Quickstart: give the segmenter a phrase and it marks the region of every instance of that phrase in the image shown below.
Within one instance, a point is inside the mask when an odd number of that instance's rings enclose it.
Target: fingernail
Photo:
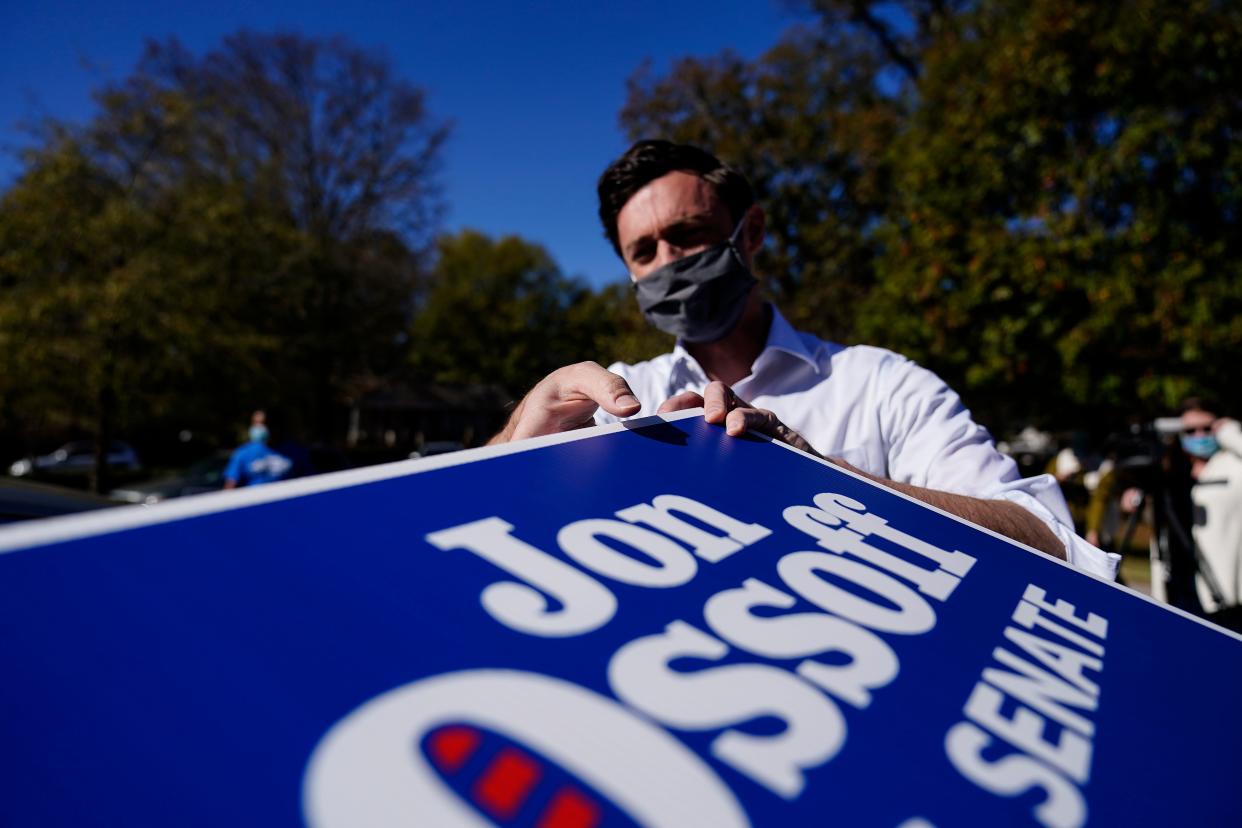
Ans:
[[[616,398],[616,403],[621,406],[636,406],[640,405],[639,401],[632,395],[628,394],[624,394]]]

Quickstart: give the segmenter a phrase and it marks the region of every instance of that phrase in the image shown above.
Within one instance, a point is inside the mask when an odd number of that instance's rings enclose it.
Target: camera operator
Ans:
[[[1203,607],[1214,621],[1236,629],[1242,613],[1242,497],[1242,429],[1237,420],[1216,416],[1212,406],[1199,398],[1189,398],[1182,404],[1180,445],[1188,460],[1193,510],[1193,537],[1200,554],[1200,571],[1196,579],[1196,588]],[[1210,589],[1205,582],[1204,568],[1215,581],[1216,589]]]

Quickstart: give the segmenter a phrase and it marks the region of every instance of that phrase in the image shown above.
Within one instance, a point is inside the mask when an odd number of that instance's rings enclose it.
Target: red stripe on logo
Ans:
[[[536,828],[593,828],[598,824],[601,815],[599,806],[579,791],[566,786],[556,793],[538,823]]]
[[[500,752],[481,777],[475,787],[474,795],[477,802],[498,818],[506,820],[512,817],[523,803],[540,776],[540,767],[533,759],[514,748],[508,747]]]
[[[481,740],[480,733],[473,728],[462,726],[451,726],[440,729],[431,736],[428,743],[428,750],[437,766],[444,772],[452,773],[461,768],[477,748]]]

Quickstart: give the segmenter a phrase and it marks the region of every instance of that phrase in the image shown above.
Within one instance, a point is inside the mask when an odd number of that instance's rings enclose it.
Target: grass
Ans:
[[[1151,595],[1151,567],[1149,558],[1145,555],[1127,554],[1122,559],[1119,574],[1119,581],[1136,590]]]

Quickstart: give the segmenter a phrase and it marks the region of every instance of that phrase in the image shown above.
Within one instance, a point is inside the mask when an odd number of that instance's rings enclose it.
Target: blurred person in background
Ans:
[[[1103,459],[1097,469],[1084,475],[1084,485],[1089,493],[1084,518],[1085,531],[1084,538],[1093,545],[1108,551],[1125,552],[1114,548],[1120,527],[1119,493],[1117,489],[1116,457],[1114,451]]]
[[[1076,432],[1060,441],[1061,448],[1045,465],[1044,473],[1053,475],[1057,482],[1068,505],[1076,530],[1081,533],[1087,525],[1087,512],[1089,503],[1090,491],[1086,483],[1087,475],[1095,470],[1099,460],[1087,450],[1088,436],[1085,432]],[[1092,545],[1099,546],[1098,542],[1083,534]]]
[[[998,452],[987,430],[975,423],[957,395],[936,376],[896,353],[864,345],[843,346],[794,329],[775,306],[763,299],[751,266],[765,239],[765,214],[744,176],[701,148],[662,141],[639,141],[605,170],[597,186],[603,230],[629,272],[638,304],[650,324],[678,338],[673,352],[636,365],[581,363],[554,371],[526,395],[493,443],[555,433],[616,419],[703,407],[706,421],[724,426],[729,435],[760,432],[1101,576],[1113,579],[1118,560],[1076,537],[1063,496],[1051,475],[1022,479],[1013,460]]]
[[[1217,416],[1214,405],[1200,398],[1189,398],[1182,405],[1180,445],[1189,460],[1190,492],[1193,509],[1193,539],[1198,548],[1200,565],[1196,580],[1196,589],[1204,609],[1214,621],[1236,629],[1242,613],[1242,497],[1242,427],[1236,419]],[[1214,580],[1214,586],[1208,583],[1209,578]]]
[[[248,441],[233,452],[225,469],[223,489],[265,484],[283,479],[292,471],[293,463],[287,457],[268,447],[269,432],[264,411],[255,411],[248,432]]]

